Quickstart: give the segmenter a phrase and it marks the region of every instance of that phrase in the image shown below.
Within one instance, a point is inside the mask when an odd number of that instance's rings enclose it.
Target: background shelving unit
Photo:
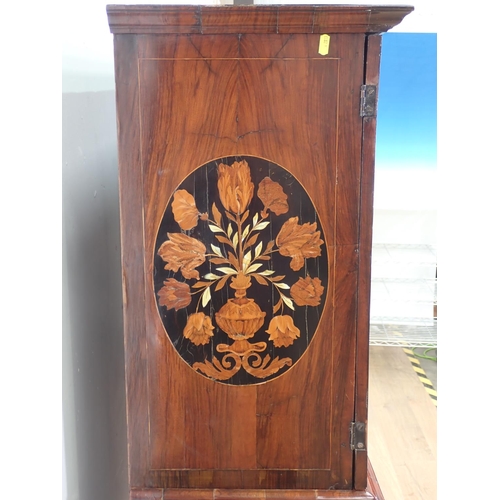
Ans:
[[[370,326],[370,345],[424,347],[431,348],[437,347],[437,319],[436,315],[437,299],[437,259],[435,246],[426,244],[374,244],[372,251],[372,264]]]

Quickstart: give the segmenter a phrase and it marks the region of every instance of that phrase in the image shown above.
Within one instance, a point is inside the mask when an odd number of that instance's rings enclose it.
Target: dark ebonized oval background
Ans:
[[[300,183],[289,171],[270,161],[254,156],[221,157],[196,169],[181,183],[168,202],[156,239],[154,262],[154,287],[159,313],[167,334],[181,358],[200,375],[225,384],[242,385],[262,383],[286,373],[305,352],[315,333],[324,308],[328,285],[328,266],[327,247],[321,224],[312,201]],[[236,267],[229,262],[229,252],[237,259],[250,253],[250,261],[246,261],[246,273],[260,275],[252,278],[245,294],[265,313],[263,324],[254,335],[246,339],[249,344],[262,346],[246,360],[252,366],[261,366],[261,371],[246,370],[244,365],[228,378],[223,373],[236,367],[238,355],[230,355],[224,360],[225,352],[218,352],[217,345],[233,346],[234,340],[218,326],[215,315],[230,299],[234,299],[236,290],[229,285],[238,276]],[[246,205],[241,215],[247,214],[240,228],[240,236],[249,225],[244,243],[253,243],[238,255],[240,237],[233,246],[235,235],[238,231],[237,216],[232,210],[236,199]],[[282,337],[281,346],[270,338],[271,320],[280,316],[290,317],[279,322],[290,326],[290,330],[275,334]],[[220,164],[224,164],[225,178],[218,183],[222,174]],[[264,369],[274,361],[277,370]],[[273,308],[279,303],[281,294],[285,297],[274,313]],[[226,275],[223,286],[215,290]],[[261,261],[256,256],[263,256],[268,248],[268,252]],[[228,234],[231,245],[224,241]],[[226,188],[225,192],[218,191],[221,186]],[[244,274],[240,261],[240,274]]]

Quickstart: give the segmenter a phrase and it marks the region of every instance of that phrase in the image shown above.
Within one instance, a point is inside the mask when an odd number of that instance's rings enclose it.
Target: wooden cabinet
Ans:
[[[156,6],[108,6],[108,18],[115,42],[125,337],[130,498],[159,499],[260,498],[264,499],[375,498],[366,449],[370,264],[376,103],[381,33],[400,22],[412,7],[322,6],[244,6],[218,7]]]

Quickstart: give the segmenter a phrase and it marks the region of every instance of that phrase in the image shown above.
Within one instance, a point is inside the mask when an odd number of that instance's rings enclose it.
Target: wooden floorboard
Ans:
[[[437,496],[437,448],[436,415],[437,409],[413,370],[408,358],[400,347],[371,346],[370,354],[368,453],[379,484],[386,500],[435,500]]]

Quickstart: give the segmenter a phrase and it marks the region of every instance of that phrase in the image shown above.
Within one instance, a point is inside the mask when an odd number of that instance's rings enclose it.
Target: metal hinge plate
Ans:
[[[377,98],[377,85],[361,85],[361,93],[360,116],[363,117],[371,117],[376,116]]]
[[[366,424],[362,422],[351,422],[351,441],[350,445],[352,450],[362,451],[366,451]]]

